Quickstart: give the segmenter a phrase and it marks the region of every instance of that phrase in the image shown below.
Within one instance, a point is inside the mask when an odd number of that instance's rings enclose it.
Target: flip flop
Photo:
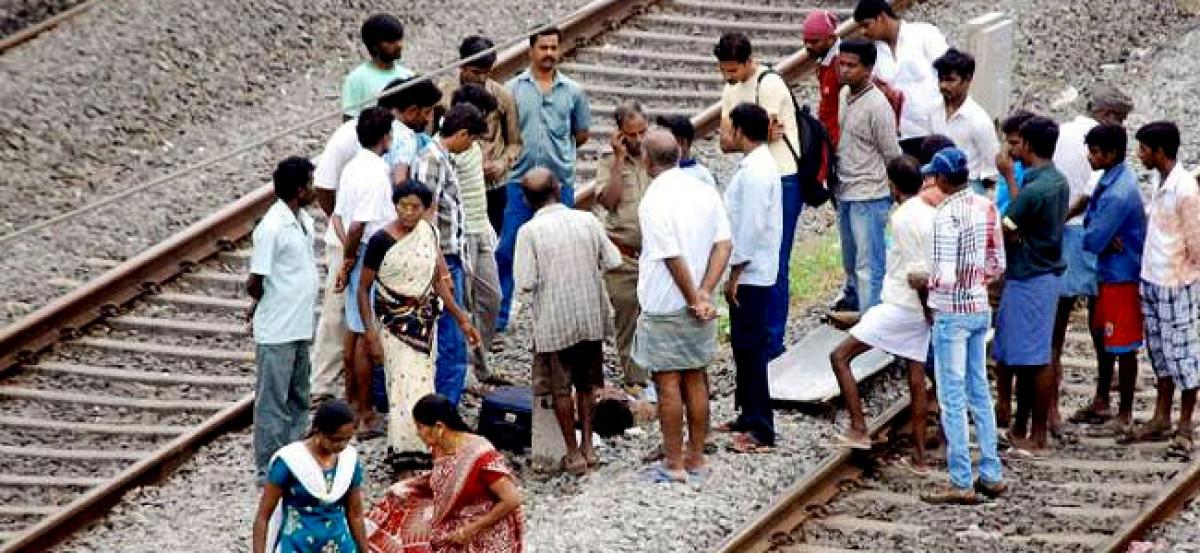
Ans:
[[[686,471],[689,477],[689,481],[694,482],[703,482],[711,474],[711,470],[708,466],[697,469],[691,469]]]
[[[914,463],[910,457],[905,456],[899,458],[895,463],[896,466],[905,470],[914,476],[925,477],[931,474],[932,470],[927,466],[919,467]]]
[[[740,426],[737,420],[734,420],[726,422],[714,427],[714,431],[722,433],[727,433],[740,432],[741,430]]]
[[[1145,442],[1164,441],[1170,439],[1171,428],[1169,424],[1165,424],[1157,426],[1151,426],[1147,423],[1135,424],[1130,431],[1117,438],[1116,443],[1124,445],[1139,442]]]
[[[872,449],[872,444],[870,440],[860,441],[853,440],[842,434],[836,434],[834,437],[835,445],[852,449],[859,450],[868,451]]]
[[[655,463],[646,470],[646,475],[653,483],[660,484],[664,484],[687,483],[689,476],[688,471],[673,471],[668,469],[661,463]]]
[[[593,468],[600,464],[600,459],[598,455],[593,451],[590,455],[583,453],[581,454],[588,468]]]
[[[769,453],[773,451],[773,447],[768,445],[762,444],[753,438],[745,434],[739,434],[727,448],[731,452],[742,454],[756,454]]]

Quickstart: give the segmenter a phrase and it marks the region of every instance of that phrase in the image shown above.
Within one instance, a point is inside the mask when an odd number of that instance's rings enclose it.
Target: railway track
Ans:
[[[73,6],[30,25],[11,34],[0,38],[0,55],[70,20],[95,6],[101,0],[84,0]]]
[[[67,292],[60,299],[0,331],[0,458],[0,552],[42,551],[100,515],[127,490],[163,477],[205,442],[249,420],[254,375],[252,341],[240,317],[248,301],[242,289],[248,255],[246,237],[273,199],[269,187],[263,187],[148,251],[128,260],[88,260],[104,274],[88,283],[61,282]],[[721,32],[746,31],[754,41],[756,54],[790,79],[799,76],[809,64],[797,33],[803,16],[815,5],[847,12],[853,0],[768,0],[752,3],[737,0],[596,0],[559,24],[569,51],[562,70],[583,84],[590,97],[595,123],[591,142],[580,151],[579,183],[593,177],[595,161],[612,135],[612,112],[622,101],[639,100],[650,114],[679,113],[690,115],[703,136],[716,128],[721,81],[709,52]],[[502,52],[495,74],[511,75],[528,63],[523,45]]]
[[[1112,438],[1090,437],[1083,427],[1076,444],[1059,444],[1052,455],[1037,460],[1003,456],[1009,492],[997,500],[971,507],[926,505],[917,498],[921,490],[946,481],[945,464],[935,464],[931,475],[922,478],[891,464],[896,449],[860,456],[843,449],[790,489],[720,546],[720,552],[771,551],[802,552],[833,552],[855,550],[930,551],[1121,551],[1157,523],[1165,521],[1200,490],[1200,458],[1189,463],[1166,457],[1167,442],[1117,446]],[[1094,388],[1094,363],[1086,336],[1078,325],[1068,339],[1068,353],[1064,355],[1064,380],[1061,405],[1065,417],[1090,401]],[[1146,420],[1153,410],[1154,382],[1148,359],[1139,361],[1139,387],[1135,397],[1135,419]],[[870,427],[876,436],[898,433],[909,422],[906,397],[875,418]]]

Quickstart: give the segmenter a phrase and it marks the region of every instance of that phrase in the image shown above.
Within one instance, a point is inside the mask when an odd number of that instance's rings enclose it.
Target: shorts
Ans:
[[[1007,279],[1000,300],[1000,306],[996,316],[993,343],[993,357],[997,363],[1008,366],[1036,366],[1049,364],[1051,356],[1052,332],[1057,313],[1059,276],[1051,272],[1025,279]]]
[[[1094,315],[1093,328],[1102,333],[1104,350],[1112,354],[1121,354],[1136,351],[1142,347],[1144,342],[1143,323],[1140,301],[1139,284],[1134,282],[1125,283],[1100,283]]]
[[[533,393],[537,396],[553,395],[558,396],[570,396],[573,386],[576,391],[585,393],[604,386],[603,359],[602,341],[591,340],[577,343],[565,349],[553,352],[535,353],[533,364]]]
[[[359,313],[357,293],[366,246],[364,242],[359,248],[354,265],[348,277],[348,281],[344,290],[346,327],[350,332],[359,334],[366,333],[364,321]],[[373,306],[373,294],[368,294]],[[330,267],[329,270],[337,270],[337,268]]]
[[[849,334],[858,340],[872,347],[906,359],[918,362],[925,362],[929,350],[930,338],[930,327],[921,311],[886,303],[880,303],[868,309],[859,322],[849,330]]]
[[[1171,378],[1180,389],[1185,390],[1200,388],[1200,346],[1197,334],[1197,283],[1176,287],[1160,286],[1144,281],[1140,285],[1142,314],[1144,319],[1146,340],[1153,369],[1158,378]]]
[[[1083,247],[1084,228],[1080,225],[1066,225],[1063,230],[1062,251],[1062,258],[1066,263],[1067,267],[1060,280],[1059,293],[1060,297],[1097,296],[1097,259],[1095,254],[1086,251]]]

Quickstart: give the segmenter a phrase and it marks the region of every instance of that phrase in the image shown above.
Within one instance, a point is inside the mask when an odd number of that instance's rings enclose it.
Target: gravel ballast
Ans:
[[[0,119],[6,122],[0,145],[0,236],[138,185],[338,108],[341,78],[366,56],[358,38],[361,22],[372,13],[397,9],[397,5],[379,1],[335,2],[331,0],[223,2],[185,0],[168,4],[124,1],[103,2],[74,20],[0,57]],[[2,245],[7,254],[0,263],[6,286],[0,298],[0,325],[7,324],[63,293],[52,279],[88,280],[98,273],[82,263],[88,258],[124,259],[138,253],[268,181],[274,163],[290,154],[314,156],[341,117],[334,117],[228,161]],[[407,26],[403,64],[425,72],[457,59],[457,45],[464,35],[479,32],[504,41],[548,20],[562,16],[584,4],[585,0],[559,0],[534,4],[503,0],[481,7],[442,0],[407,1],[399,15]]]
[[[825,441],[846,422],[843,414],[834,428],[825,418],[780,411],[776,421],[781,438],[775,454],[742,458],[722,452],[710,457],[713,472],[702,485],[650,485],[639,473],[658,440],[657,426],[642,428],[642,434],[609,443],[600,452],[606,464],[586,478],[525,478],[528,551],[707,551],[781,491],[826,457]],[[1195,63],[1189,57],[1200,41],[1194,32],[1159,58],[1159,45],[1196,22],[1167,2],[1140,2],[1135,11],[1126,2],[1106,0],[1068,5],[1015,0],[1003,6],[1017,15],[1019,27],[1014,105],[1045,109],[1069,86],[1085,96],[1097,80],[1113,81],[1134,94],[1138,107],[1130,121],[1132,126],[1157,118],[1178,118],[1185,133],[1182,161],[1196,163],[1195,114],[1187,77]],[[106,518],[70,540],[60,551],[126,550],[156,552],[172,545],[181,550],[244,550],[256,496],[252,483],[248,432],[224,436],[205,448],[163,485],[135,490]],[[190,123],[167,154],[144,155],[138,163],[107,168],[135,177],[165,159],[185,159],[204,145],[227,144],[297,119],[335,104],[337,76],[356,62],[357,22],[369,9],[361,2],[349,9],[323,4],[310,10],[323,13],[307,32],[314,36],[337,37],[317,47],[298,45],[299,53],[312,56],[301,75],[273,80],[286,82],[286,100],[269,116],[243,106],[213,108],[202,114],[213,119]],[[248,189],[245,174],[263,175],[284,150],[241,160],[241,167],[192,184],[172,188],[175,198],[148,198],[128,234],[104,243],[113,252],[137,251],[202,213]],[[439,12],[410,25],[405,60],[418,68],[421,54],[436,62],[454,57],[450,49],[462,33],[440,37],[441,28],[464,29],[466,20],[499,35],[498,25],[542,13],[512,2],[502,15]],[[934,1],[909,11],[909,19],[938,23],[955,44],[962,22],[999,6],[994,0]],[[715,423],[731,417],[732,367],[723,357],[711,372],[718,396],[712,404]],[[1159,530],[1158,538],[1174,547],[1200,542],[1196,527],[1200,508],[1194,507],[1174,523]],[[866,386],[864,398],[874,414],[902,391],[894,368]],[[13,314],[38,303],[45,272],[14,285],[5,300]],[[45,193],[47,210],[57,209],[95,193],[61,175],[54,183],[70,193]],[[225,26],[295,24],[267,9],[264,16],[229,22]],[[816,312],[793,313],[792,341],[812,326]],[[0,63],[8,82],[39,63],[26,58],[22,70],[11,69],[14,61],[7,55]],[[332,122],[319,133],[293,139],[312,154]],[[0,261],[0,270],[31,270],[35,264],[26,259]],[[830,210],[805,214],[806,229],[820,229]],[[728,179],[728,159],[707,159],[721,180]],[[46,160],[42,172],[28,172],[45,183],[58,167]],[[166,205],[187,211],[152,219],[149,214]],[[55,50],[44,38],[37,42],[44,63]],[[104,23],[118,25],[124,12],[101,12]],[[36,241],[17,253],[36,251],[39,260],[46,245]],[[14,168],[0,152],[0,170],[13,175]],[[162,143],[151,141],[138,147],[161,153]],[[67,32],[87,34],[85,23],[75,23]],[[417,52],[420,39],[438,55]],[[1083,103],[1053,111],[1061,118]],[[14,96],[6,93],[0,110],[8,110]],[[336,64],[324,53],[335,50],[341,53]],[[384,484],[371,477],[372,495]],[[0,222],[7,223],[17,216],[3,212]],[[451,3],[427,1],[421,6],[445,6]],[[240,62],[256,63],[262,60],[246,55]],[[227,76],[241,84],[245,74]],[[135,10],[167,10],[143,5]],[[326,24],[337,29],[318,33]]]

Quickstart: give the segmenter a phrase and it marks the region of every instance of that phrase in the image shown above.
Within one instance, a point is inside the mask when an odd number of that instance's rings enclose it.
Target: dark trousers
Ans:
[[[507,202],[507,192],[505,186],[499,186],[498,188],[487,190],[486,195],[488,218],[491,225],[498,236],[501,234],[504,220],[504,214]]]
[[[738,306],[730,306],[731,344],[736,370],[735,404],[740,408],[737,426],[763,445],[774,445],[775,439],[773,412],[769,390],[767,366],[770,358],[768,349],[769,341],[767,332],[768,310],[771,300],[773,287],[763,286],[739,285],[737,295]]]

